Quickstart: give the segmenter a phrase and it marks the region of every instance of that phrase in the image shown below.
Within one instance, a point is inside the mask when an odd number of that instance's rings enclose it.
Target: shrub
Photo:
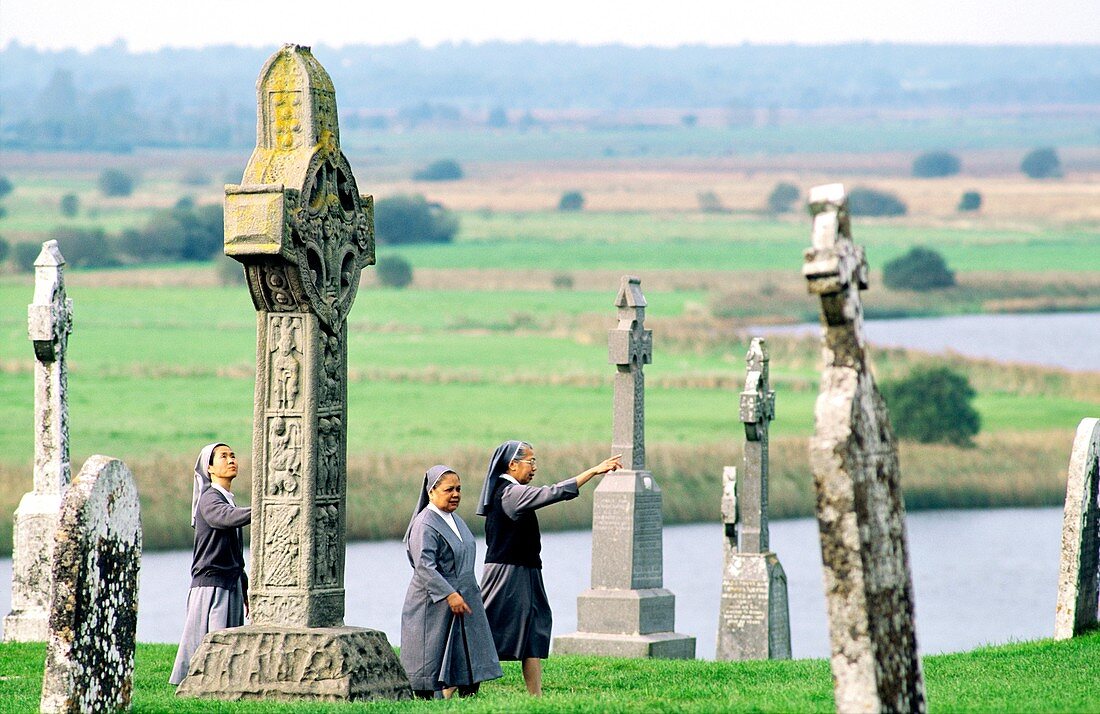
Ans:
[[[1061,177],[1062,173],[1059,158],[1054,148],[1041,148],[1030,151],[1023,159],[1020,166],[1021,171],[1029,177],[1037,179]]]
[[[898,216],[907,214],[907,206],[892,192],[857,187],[851,190],[848,200],[849,210],[852,215],[863,216]]]
[[[98,180],[98,186],[100,190],[105,196],[123,197],[132,195],[134,185],[134,180],[131,175],[118,169],[107,169],[102,172]]]
[[[464,175],[462,168],[455,160],[449,159],[435,161],[419,171],[415,172],[413,176],[414,180],[435,181],[445,181],[462,179]]]
[[[955,286],[955,276],[953,271],[949,270],[943,257],[936,251],[918,246],[912,248],[905,254],[886,263],[883,272],[883,281],[887,288],[894,290],[906,290],[925,291]]]
[[[181,181],[183,184],[191,186],[206,186],[210,181],[210,175],[198,169],[188,170],[182,177]]]
[[[554,288],[560,290],[571,290],[574,286],[574,278],[572,274],[568,273],[556,273],[552,278],[552,283]]]
[[[7,258],[10,252],[10,244],[4,239],[0,236],[0,264],[2,264]]]
[[[202,261],[208,260],[221,252],[224,236],[221,204],[212,204],[196,207],[182,200],[175,208],[155,214],[141,230],[127,229],[119,237],[119,247],[122,253],[139,262],[171,261],[175,260]]]
[[[11,181],[6,176],[0,176],[0,199],[4,198],[13,191],[14,187]]]
[[[59,227],[50,232],[50,238],[57,240],[59,249],[69,266],[76,268],[97,268],[118,265],[118,260],[114,248],[101,228]]]
[[[562,194],[559,201],[558,210],[563,211],[579,211],[583,209],[585,200],[583,194],[579,191],[567,191]]]
[[[422,195],[401,195],[376,201],[375,210],[375,221],[376,235],[379,243],[393,245],[415,243],[446,243],[452,241],[458,229],[458,218],[440,205],[428,203]]]
[[[782,213],[790,211],[793,205],[801,196],[799,189],[793,184],[785,182],[780,182],[772,190],[767,199],[768,210],[774,213]]]
[[[976,191],[967,191],[962,194],[958,205],[957,210],[962,211],[974,211],[979,210],[982,204],[982,197],[980,193]]]
[[[716,192],[708,190],[697,193],[697,199],[700,210],[705,213],[728,213],[729,211],[722,203]]]
[[[13,250],[13,262],[17,270],[21,272],[34,272],[34,263],[41,250],[40,244],[24,242],[14,244]]]
[[[63,216],[73,218],[78,213],[79,207],[79,199],[74,193],[67,193],[62,196],[60,200],[60,211]]]
[[[912,165],[912,176],[922,178],[931,178],[952,176],[958,174],[961,168],[961,163],[956,155],[944,151],[935,151],[921,154],[914,161]]]
[[[375,267],[379,282],[382,286],[399,289],[405,288],[412,282],[413,274],[412,266],[406,259],[399,255],[380,256]]]
[[[882,392],[888,406],[895,431],[900,438],[910,439],[923,443],[945,443],[963,446],[973,446],[973,438],[980,431],[980,416],[970,403],[976,394],[966,376],[945,367],[917,367],[906,377],[882,384]]]

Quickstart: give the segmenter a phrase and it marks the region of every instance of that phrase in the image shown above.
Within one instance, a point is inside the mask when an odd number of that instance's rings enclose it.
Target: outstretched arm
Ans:
[[[574,477],[550,486],[534,487],[523,485],[507,485],[502,496],[502,507],[506,515],[515,520],[525,512],[535,510],[554,503],[575,498],[579,495],[579,488],[597,475],[622,468],[621,455],[616,455]]]

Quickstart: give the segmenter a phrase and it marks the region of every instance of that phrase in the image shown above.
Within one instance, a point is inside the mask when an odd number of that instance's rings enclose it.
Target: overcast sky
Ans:
[[[132,50],[229,44],[272,47],[288,42],[317,45],[390,44],[412,39],[429,46],[449,41],[526,40],[668,46],[698,44],[885,42],[1009,44],[1054,43],[1100,43],[1100,0],[699,0],[673,0],[663,3],[617,0],[434,0],[300,0],[296,2],[241,0],[0,0],[0,47],[14,40],[39,47],[89,49],[123,39]]]

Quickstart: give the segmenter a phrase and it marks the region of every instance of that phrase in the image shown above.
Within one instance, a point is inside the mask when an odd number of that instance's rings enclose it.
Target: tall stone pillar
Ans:
[[[623,276],[616,302],[619,324],[609,332],[609,362],[615,364],[612,453],[622,453],[625,469],[605,475],[594,493],[592,549],[592,586],[578,597],[578,632],[554,639],[555,652],[571,654],[592,654],[628,657],[694,658],[696,638],[674,632],[675,595],[663,587],[663,566],[661,492],[652,474],[645,469],[644,430],[644,365],[652,360],[652,334],[643,326],[646,302],[637,277]]]
[[[747,369],[745,389],[740,396],[740,421],[744,424],[745,436],[741,475],[733,468],[724,469],[722,511],[725,528],[723,577],[716,654],[718,660],[769,659],[787,659],[791,657],[789,614],[786,576],[776,554],[770,551],[768,524],[768,424],[774,417],[775,392],[770,389],[768,379],[768,355],[765,340],[754,337],[746,357]]]
[[[1073,444],[1067,478],[1054,635],[1055,640],[1069,639],[1096,627],[1098,620],[1097,603],[1100,590],[1100,480],[1100,419],[1087,418],[1080,421]]]
[[[33,301],[28,307],[28,329],[36,357],[34,372],[35,396],[35,447],[33,491],[24,494],[14,515],[14,536],[12,590],[12,611],[4,618],[4,641],[47,641],[53,550],[62,498],[71,478],[68,438],[67,371],[66,358],[67,340],[72,328],[72,300],[66,297],[63,272],[64,260],[54,239],[43,244],[35,263],[36,281]]]
[[[815,409],[815,433],[810,442],[830,632],[835,702],[838,712],[922,712],[926,710],[921,663],[917,649],[913,616],[914,606],[897,451],[887,408],[876,386],[866,350],[860,290],[867,288],[867,266],[862,249],[851,238],[846,192],[840,183],[815,187],[809,196],[813,220],[812,247],[806,251],[803,269],[811,293],[820,296],[824,370]]]
[[[350,166],[340,148],[334,87],[326,71],[306,47],[286,45],[267,61],[258,80],[258,138],[241,185],[225,186],[225,253],[243,263],[257,317],[257,359],[253,446],[250,626],[210,633],[192,660],[189,674],[177,691],[181,695],[229,698],[294,698],[339,699],[404,698],[411,696],[407,678],[383,632],[344,626],[344,571],[346,536],[346,319],[355,297],[362,268],[374,263],[373,200],[359,194]]]

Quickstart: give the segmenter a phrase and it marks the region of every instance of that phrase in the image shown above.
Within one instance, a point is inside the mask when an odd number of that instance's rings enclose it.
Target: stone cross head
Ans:
[[[54,362],[63,354],[68,336],[72,328],[72,300],[66,297],[63,275],[64,260],[55,239],[42,243],[42,248],[34,263],[36,276],[33,302],[28,307],[28,332],[34,346],[36,358],[43,362]]]
[[[644,328],[646,300],[640,288],[640,278],[633,276],[623,276],[615,304],[618,309],[618,322],[617,327],[609,331],[609,363],[617,365],[622,369],[639,368],[652,362],[652,331]]]
[[[808,282],[809,291],[822,297],[835,296],[840,297],[826,306],[824,316],[829,325],[854,324],[861,332],[862,314],[859,291],[868,288],[868,268],[862,247],[855,244],[851,238],[850,225],[846,192],[842,184],[829,184],[811,188],[810,209],[813,217],[812,246],[804,252],[805,262],[802,271]]]
[[[759,441],[763,438],[768,422],[775,418],[775,392],[769,388],[769,358],[765,340],[761,338],[753,338],[746,356],[747,373],[744,391],[740,395],[740,420],[744,423],[746,436],[749,441]]]

